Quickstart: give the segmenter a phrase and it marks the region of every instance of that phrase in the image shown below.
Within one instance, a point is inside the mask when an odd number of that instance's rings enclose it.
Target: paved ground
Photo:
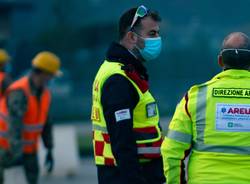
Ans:
[[[96,169],[91,158],[82,160],[81,161],[79,165],[79,169],[77,174],[72,174],[71,176],[70,172],[67,176],[56,176],[52,174],[53,175],[47,176],[45,175],[41,176],[39,184],[97,184]],[[7,170],[5,177],[6,181],[6,183],[4,184],[26,184],[24,177],[22,168],[15,168],[13,169]]]
[[[63,141],[63,146],[58,146],[60,150],[56,150],[57,155],[59,155],[59,161],[56,162],[60,164],[58,164],[54,173],[55,174],[49,175],[42,174],[39,184],[97,184],[96,168],[92,158],[87,158],[80,160],[71,154],[66,154],[64,153],[73,152],[68,149],[76,149],[73,147],[70,148],[69,144],[72,144],[72,137],[74,137],[76,133],[75,132],[79,132],[84,135],[91,134],[91,123],[86,123],[81,124],[77,123],[72,123],[70,128],[59,125],[54,128],[58,130],[54,133],[57,137],[57,141],[58,144],[62,145],[61,141]],[[5,176],[5,184],[26,184],[22,168],[14,168],[6,171]],[[168,118],[163,118],[161,121],[162,126],[164,131],[166,131],[168,123],[170,119]],[[65,168],[75,168],[71,171],[70,169],[65,172]],[[76,131],[72,133],[72,125]],[[40,166],[44,162],[40,160]],[[63,137],[59,139],[58,137]],[[43,170],[40,172],[43,173]],[[67,138],[66,133],[68,136]]]
[[[84,133],[83,135],[91,134],[91,123],[78,124],[80,123],[73,123],[66,125],[59,125],[55,126],[54,130],[55,144],[56,146],[54,151],[55,159],[55,167],[54,171],[52,175],[46,175],[44,170],[43,163],[44,163],[45,151],[41,145],[39,154],[40,160],[40,165],[41,175],[39,184],[97,184],[96,168],[94,163],[93,158],[87,158],[80,160],[76,148],[76,132]],[[22,167],[17,167],[6,170],[5,175],[5,184],[26,184]]]

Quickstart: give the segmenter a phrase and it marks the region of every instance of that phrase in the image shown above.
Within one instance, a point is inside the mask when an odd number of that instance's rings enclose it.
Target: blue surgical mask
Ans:
[[[145,61],[148,61],[156,59],[159,55],[161,51],[162,45],[162,41],[161,37],[157,37],[155,38],[143,38],[145,46],[143,49],[139,49],[139,51],[141,55]]]

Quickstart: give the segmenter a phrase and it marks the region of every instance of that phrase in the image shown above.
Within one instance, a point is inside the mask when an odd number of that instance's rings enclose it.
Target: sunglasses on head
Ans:
[[[142,18],[144,17],[148,14],[149,10],[143,5],[142,5],[138,7],[135,14],[133,18],[133,20],[130,26],[130,30],[133,29],[133,28],[139,17]]]
[[[250,50],[248,49],[242,49],[231,48],[227,49],[222,49],[220,53],[220,55],[222,55],[226,53],[236,54],[236,55],[244,53],[246,53],[250,54]]]

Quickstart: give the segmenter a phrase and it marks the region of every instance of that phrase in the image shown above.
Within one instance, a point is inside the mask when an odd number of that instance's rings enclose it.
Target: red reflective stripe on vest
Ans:
[[[161,154],[139,154],[139,158],[145,158],[149,159],[160,158],[161,156]]]
[[[137,144],[137,147],[147,147],[147,145],[145,144]]]
[[[104,158],[105,165],[111,166],[115,165],[115,163],[114,159],[110,158]]]
[[[110,143],[110,138],[109,134],[105,133],[102,133],[102,135],[104,139],[104,140],[106,143]]]
[[[161,147],[161,145],[163,141],[163,137],[161,137],[161,139],[159,141],[155,142],[152,143],[152,147]]]
[[[133,129],[135,137],[135,138],[137,141],[144,140],[148,140],[157,138],[159,136],[158,133],[158,132],[155,126],[151,127],[139,128],[135,128]]]
[[[185,110],[187,114],[189,117],[190,119],[191,117],[191,116],[188,109],[188,104],[189,98],[188,97],[188,93],[186,93],[185,96]]]
[[[144,128],[134,128],[132,129],[136,132],[145,133],[156,133],[157,131],[158,130],[154,127],[146,127]]]
[[[96,156],[103,156],[104,146],[105,143],[102,141],[95,141],[95,152]]]

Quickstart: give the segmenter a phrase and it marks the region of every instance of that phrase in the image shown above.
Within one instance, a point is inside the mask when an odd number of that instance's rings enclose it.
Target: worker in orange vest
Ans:
[[[0,100],[3,95],[5,91],[11,82],[12,81],[9,75],[6,70],[6,67],[10,60],[10,56],[9,55],[6,51],[7,50],[1,49],[0,50]]]
[[[0,104],[0,149],[3,156],[0,155],[0,184],[3,184],[3,172],[4,168],[13,166],[20,156],[24,167],[26,178],[29,184],[37,184],[39,174],[39,170],[37,153],[38,147],[39,137],[42,136],[44,144],[47,149],[46,161],[48,172],[51,172],[54,164],[52,150],[53,146],[52,133],[52,125],[50,121],[48,121],[48,115],[51,99],[50,91],[46,88],[47,84],[53,77],[62,74],[59,70],[60,66],[60,60],[57,56],[50,52],[44,51],[46,52],[41,52],[36,55],[32,62],[32,69],[30,74],[21,78],[10,85],[6,91],[3,99]]]

